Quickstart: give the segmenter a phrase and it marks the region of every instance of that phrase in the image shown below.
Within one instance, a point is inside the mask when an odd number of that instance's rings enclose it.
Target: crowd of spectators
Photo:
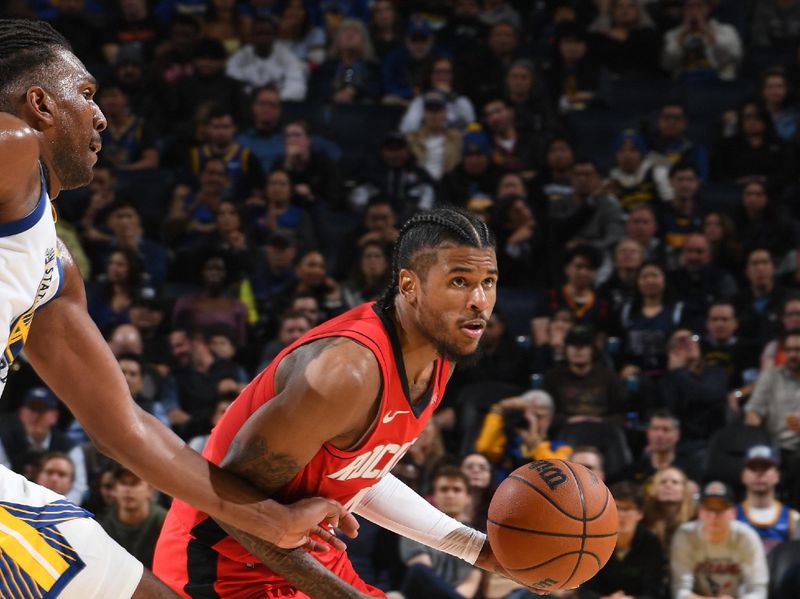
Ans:
[[[212,427],[248,381],[284,348],[322,321],[377,296],[388,282],[392,245],[409,215],[441,205],[456,206],[484,218],[496,236],[500,279],[497,304],[475,365],[457,369],[441,408],[394,472],[448,514],[483,530],[492,491],[504,476],[527,461],[550,457],[571,458],[611,484],[620,517],[620,541],[606,569],[580,589],[555,594],[570,599],[683,599],[707,597],[762,599],[800,596],[800,576],[769,580],[765,556],[795,538],[800,504],[800,164],[800,0],[8,0],[4,16],[45,19],[66,36],[100,84],[96,99],[108,121],[92,185],[57,198],[58,233],[76,257],[85,279],[90,313],[115,353],[135,401],[201,451]],[[104,458],[21,356],[15,364],[0,406],[0,462],[90,508],[111,534],[148,565],[166,503],[146,482]],[[358,572],[370,583],[415,599],[447,597],[524,599],[535,595],[510,582],[364,523],[350,550]],[[738,457],[728,469],[724,449],[735,446]]]

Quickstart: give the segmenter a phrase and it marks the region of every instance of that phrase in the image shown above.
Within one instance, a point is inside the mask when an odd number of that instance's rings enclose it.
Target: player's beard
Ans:
[[[62,189],[76,189],[87,185],[91,182],[93,175],[92,165],[89,158],[91,151],[89,147],[90,140],[83,143],[83,140],[77,141],[69,137],[70,133],[70,126],[66,123],[61,126],[58,139],[53,141],[52,167],[60,183]]]
[[[482,349],[480,342],[475,352],[467,353],[462,352],[455,344],[451,343],[446,339],[433,333],[433,327],[429,325],[428,320],[424,316],[418,321],[418,326],[421,333],[436,349],[437,353],[442,357],[454,362],[458,363],[460,367],[471,367],[479,360],[482,354]]]

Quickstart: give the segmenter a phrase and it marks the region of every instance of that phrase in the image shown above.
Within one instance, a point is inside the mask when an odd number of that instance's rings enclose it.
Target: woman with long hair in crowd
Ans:
[[[280,9],[279,23],[276,43],[283,45],[293,52],[298,59],[310,65],[320,65],[325,59],[325,32],[323,28],[313,24],[308,8],[303,0],[285,0]]]
[[[118,324],[129,322],[128,312],[132,302],[142,283],[143,264],[140,255],[133,249],[125,247],[119,247],[110,253],[107,260],[105,271],[100,277],[96,285],[91,287],[88,296],[88,308],[90,314],[101,331],[107,330]]]
[[[665,371],[667,363],[666,345],[669,337],[681,321],[683,310],[683,303],[672,301],[668,292],[664,268],[656,262],[649,261],[644,263],[638,272],[634,299],[623,306],[619,320],[625,332],[625,363],[640,369],[649,375],[660,375]]]
[[[724,270],[734,276],[738,276],[743,267],[743,246],[739,239],[734,221],[728,214],[715,210],[706,213],[702,222],[702,232],[708,241],[711,249],[712,257],[712,263],[719,268]]]
[[[402,20],[394,3],[390,0],[376,0],[371,7],[370,33],[372,44],[378,57],[382,61],[390,52],[403,44],[404,33]]]
[[[480,453],[472,453],[462,458],[461,469],[469,480],[469,490],[471,498],[471,515],[470,524],[477,529],[485,532],[487,523],[489,505],[496,487],[493,477],[492,465],[487,457]]]
[[[210,325],[225,324],[235,331],[237,347],[241,347],[246,343],[248,317],[247,306],[228,290],[235,280],[226,255],[221,253],[209,253],[202,265],[200,277],[202,287],[199,293],[181,296],[175,303],[172,320],[175,326],[197,329]]]
[[[423,93],[427,91],[437,91],[444,95],[446,102],[445,106],[446,114],[446,126],[451,127],[464,131],[469,124],[475,121],[476,117],[473,105],[467,97],[459,93],[455,80],[454,65],[452,58],[441,56],[436,56],[429,61],[423,72],[423,79],[419,94],[410,103],[400,123],[400,129],[404,134],[418,129],[422,126],[424,107]]]
[[[359,245],[357,261],[349,278],[342,286],[342,294],[344,302],[349,308],[374,299],[378,296],[388,283],[390,276],[390,256],[385,245],[381,242],[376,240],[369,240]]]
[[[658,537],[667,555],[669,554],[672,538],[675,532],[680,525],[692,519],[695,514],[695,506],[694,495],[696,487],[687,477],[683,471],[675,467],[669,467],[657,472],[653,477],[652,484],[645,502],[644,515],[644,523],[647,529]]]

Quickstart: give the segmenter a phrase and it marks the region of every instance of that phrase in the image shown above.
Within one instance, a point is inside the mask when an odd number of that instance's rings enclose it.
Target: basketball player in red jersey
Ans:
[[[361,516],[398,533],[488,569],[499,568],[484,535],[443,514],[389,473],[427,423],[442,396],[455,360],[474,355],[495,303],[495,288],[498,275],[493,241],[486,225],[468,214],[448,208],[417,214],[405,224],[396,243],[393,261],[393,283],[378,302],[365,304],[319,326],[285,349],[237,398],[213,432],[203,456],[250,481],[281,502],[315,494],[337,500]],[[275,549],[225,524],[222,529],[203,513],[177,500],[172,506],[156,548],[154,572],[183,597],[243,599],[257,597],[384,597],[383,592],[363,582],[355,573],[345,552],[337,549],[322,553]]]

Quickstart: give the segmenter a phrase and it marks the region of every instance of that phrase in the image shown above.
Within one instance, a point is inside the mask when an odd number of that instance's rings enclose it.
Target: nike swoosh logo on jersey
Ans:
[[[393,421],[398,415],[405,414],[409,414],[409,411],[388,411],[382,420],[382,423],[387,424]]]

